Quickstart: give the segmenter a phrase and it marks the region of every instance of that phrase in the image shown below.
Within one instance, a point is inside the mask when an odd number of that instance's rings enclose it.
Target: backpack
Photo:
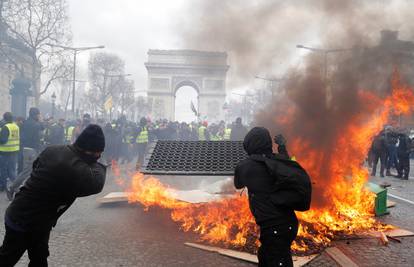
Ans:
[[[312,190],[311,180],[309,176],[302,166],[298,162],[285,158],[282,156],[276,154],[271,158],[261,155],[251,155],[249,158],[255,161],[264,162],[269,172],[275,180],[270,198],[273,203],[278,206],[285,206],[297,211],[305,211],[310,210]]]

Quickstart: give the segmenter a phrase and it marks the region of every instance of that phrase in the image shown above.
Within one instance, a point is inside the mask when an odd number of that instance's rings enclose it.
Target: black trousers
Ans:
[[[267,267],[282,266],[293,267],[293,263],[290,248],[292,243],[296,237],[298,229],[298,224],[290,224],[292,225],[278,226],[265,229],[260,231],[260,239],[261,245],[258,252],[259,267]]]
[[[386,167],[387,154],[386,151],[375,151],[373,154],[373,165],[371,174],[372,176],[376,176],[376,171],[378,162],[379,160],[381,164],[380,167],[380,175],[383,176],[384,176],[384,171]]]
[[[410,161],[409,154],[407,153],[403,154],[398,155],[398,165],[397,169],[398,173],[398,177],[405,178],[403,179],[408,179],[410,170]]]
[[[51,229],[38,230],[31,232],[22,232],[16,231],[12,229],[6,225],[6,231],[4,239],[3,244],[0,248],[0,267],[9,267],[13,266],[17,263],[27,249],[30,262],[29,267],[48,267],[47,258],[49,255],[48,245],[50,233]]]

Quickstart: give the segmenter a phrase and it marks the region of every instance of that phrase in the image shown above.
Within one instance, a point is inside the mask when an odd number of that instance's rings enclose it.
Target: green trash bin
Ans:
[[[375,203],[375,215],[378,216],[388,214],[387,209],[387,189],[380,186],[376,184],[369,182],[366,186],[370,191],[376,194]]]

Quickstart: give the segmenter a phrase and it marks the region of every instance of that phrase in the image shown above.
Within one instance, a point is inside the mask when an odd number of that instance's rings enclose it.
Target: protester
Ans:
[[[277,164],[280,161],[284,161],[283,170],[293,171],[295,169],[300,171],[307,177],[306,172],[295,162],[290,160],[285,145],[286,141],[282,136],[278,136],[275,140],[279,146],[278,148],[279,154],[273,154],[272,149],[272,140],[267,129],[260,127],[255,127],[245,137],[243,144],[249,158],[239,163],[235,170],[234,184],[237,190],[247,186],[248,192],[250,209],[260,229],[260,239],[261,245],[258,252],[259,266],[293,266],[290,247],[297,234],[298,228],[298,222],[294,210],[298,203],[307,202],[301,206],[299,210],[305,210],[309,209],[311,194],[311,188],[310,181],[307,180],[304,187],[307,190],[296,190],[296,186],[289,186],[287,191],[284,189],[279,181],[283,181],[278,167],[273,168],[273,164]],[[298,199],[298,191],[307,193]],[[290,176],[291,180],[295,181],[296,177]]]
[[[7,184],[7,179],[11,182],[14,181],[17,175],[17,167],[18,155],[20,148],[20,131],[19,126],[13,122],[13,116],[11,112],[7,112],[3,114],[3,119],[5,123],[1,128],[0,133],[0,191],[5,191]]]
[[[91,118],[90,114],[86,113],[85,113],[82,118],[82,121],[77,123],[77,125],[74,130],[72,139],[73,138],[75,138],[76,139],[85,128],[90,124],[91,124]]]
[[[398,161],[398,165],[397,169],[398,173],[397,178],[403,179],[404,180],[408,180],[409,176],[410,168],[410,154],[412,150],[412,146],[411,139],[404,133],[400,133],[398,136],[398,144],[397,151]]]
[[[42,132],[45,128],[41,121],[40,112],[38,108],[31,108],[29,112],[29,116],[27,120],[24,121],[21,130],[21,140],[22,146],[34,149],[38,154],[42,148],[41,142],[41,138]]]
[[[47,129],[47,133],[45,137],[45,141],[47,145],[63,145],[65,142],[65,120],[63,119],[59,119],[57,123],[53,122],[49,125]]]
[[[232,128],[231,127],[230,140],[233,141],[242,141],[245,137],[248,131],[247,127],[246,127],[242,124],[242,120],[239,116],[239,118],[237,118]]]
[[[147,126],[147,122],[146,118],[142,118],[141,117],[140,124],[137,130],[136,143],[136,149],[138,157],[137,166],[138,168],[142,166],[144,159],[145,154],[149,139],[149,134]]]
[[[6,210],[5,219],[5,225],[6,231],[3,244],[0,248],[0,260],[1,266],[14,266],[27,249],[30,262],[28,266],[47,266],[47,257],[49,256],[48,245],[51,228],[55,226],[58,219],[73,203],[77,197],[83,197],[101,192],[105,181],[106,167],[97,162],[104,150],[105,140],[102,130],[98,125],[89,125],[79,136],[73,145],[51,146],[45,149],[34,162],[32,172],[29,178]]]
[[[376,176],[376,175],[377,166],[379,159],[381,164],[380,169],[380,177],[384,177],[384,171],[386,167],[387,148],[385,139],[385,135],[383,131],[376,136],[375,136],[371,146],[372,160],[373,160],[372,165],[372,170],[371,174],[372,176]]]

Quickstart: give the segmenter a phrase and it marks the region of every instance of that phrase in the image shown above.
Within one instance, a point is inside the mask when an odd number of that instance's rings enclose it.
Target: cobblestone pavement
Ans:
[[[109,176],[103,192],[97,196],[78,199],[75,203],[62,217],[52,232],[50,240],[50,249],[49,266],[56,266],[147,266],[243,266],[256,266],[256,265],[208,252],[184,246],[183,242],[195,242],[198,238],[193,234],[181,232],[178,226],[170,220],[168,211],[155,208],[146,213],[140,205],[121,204],[101,206],[96,202],[97,198],[102,196],[109,192],[121,190]],[[414,237],[401,238],[402,243],[391,242],[388,246],[381,246],[377,239],[362,239],[334,242],[343,252],[361,266],[414,266]],[[414,205],[392,198],[398,205],[390,210],[390,214],[380,218],[382,222],[390,223],[414,231]],[[388,190],[394,194],[414,201],[414,179],[403,181],[392,178],[381,178],[372,177],[371,180],[378,183],[385,179],[393,185]],[[335,262],[324,252],[306,266],[336,266]],[[165,177],[165,182],[179,186],[184,184],[188,187],[193,188],[197,186],[196,178],[184,178],[179,184],[175,178]],[[3,214],[8,204],[5,194],[0,193],[0,215]],[[27,266],[28,260],[26,254],[16,266]],[[0,233],[2,239],[4,232],[4,227],[0,226]],[[3,225],[3,216],[1,215],[1,222]]]

